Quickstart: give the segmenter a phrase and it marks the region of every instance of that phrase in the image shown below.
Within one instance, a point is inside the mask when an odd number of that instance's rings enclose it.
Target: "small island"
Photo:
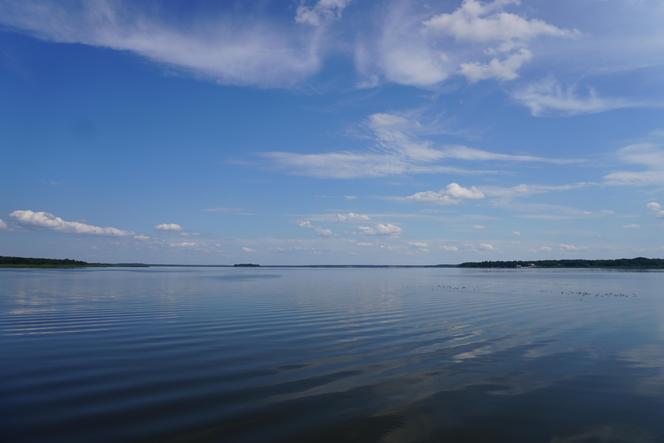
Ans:
[[[260,267],[260,265],[259,264],[247,263],[240,263],[238,264],[234,264],[233,267]]]

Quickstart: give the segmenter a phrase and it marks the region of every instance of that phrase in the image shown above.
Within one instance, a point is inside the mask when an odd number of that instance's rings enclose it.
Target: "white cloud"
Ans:
[[[182,231],[182,229],[181,225],[174,223],[163,223],[155,226],[155,229],[162,231],[173,231],[178,232]]]
[[[663,209],[662,208],[661,204],[657,202],[649,202],[646,206],[648,209],[654,212],[658,212]]]
[[[302,228],[313,229],[314,225],[308,220],[305,220],[297,222],[297,225]]]
[[[501,0],[485,3],[474,0],[467,0],[451,13],[431,13],[429,8],[419,8],[411,2],[393,2],[382,18],[378,32],[356,45],[355,60],[358,71],[364,77],[363,86],[373,86],[384,80],[412,86],[428,88],[435,87],[456,73],[466,76],[471,82],[492,78],[503,80],[512,80],[518,77],[518,69],[533,57],[527,43],[537,37],[573,37],[579,35],[578,31],[562,29],[538,19],[529,19],[516,13],[504,12],[505,7],[519,2]],[[485,62],[487,55],[492,58]]]
[[[10,215],[18,223],[24,226],[37,227],[63,232],[94,235],[113,236],[119,237],[131,235],[133,232],[111,227],[102,227],[75,221],[67,221],[48,212],[27,210],[15,210]]]
[[[444,244],[440,246],[440,249],[446,252],[457,252],[459,251],[459,247],[455,245]]]
[[[490,251],[494,251],[496,250],[495,246],[489,243],[481,243],[478,245],[478,249],[481,251],[490,252]]]
[[[660,217],[664,218],[664,209],[660,203],[656,202],[649,202],[646,206],[656,217]]]
[[[587,247],[579,246],[572,244],[563,243],[563,244],[558,245],[559,248],[564,251],[571,252],[575,252],[584,251],[588,249]]]
[[[351,212],[346,213],[340,213],[336,214],[336,217],[339,222],[350,222],[367,221],[371,218],[366,214],[357,213]]]
[[[480,190],[475,187],[465,188],[460,185],[456,183],[450,183],[446,189],[446,193],[450,196],[454,198],[461,199],[483,199],[485,196]]]
[[[578,94],[575,87],[564,87],[552,76],[518,89],[511,94],[513,98],[528,108],[533,116],[538,116],[550,114],[557,114],[570,116],[574,115],[598,113],[618,109],[651,106],[646,103],[633,101],[617,98],[601,98],[594,89],[589,89],[586,95],[582,96]]]
[[[478,188],[489,198],[508,201],[519,197],[523,197],[552,192],[574,190],[594,186],[595,184],[588,182],[576,182],[578,183],[573,183],[557,185],[548,185],[522,184],[509,187],[489,186]]]
[[[461,145],[437,146],[430,141],[419,137],[420,133],[427,132],[427,128],[418,121],[397,114],[378,113],[370,115],[365,124],[373,144],[367,151],[336,151],[324,153],[299,153],[276,151],[263,153],[262,156],[271,160],[279,167],[298,174],[323,178],[333,178],[344,179],[362,177],[378,177],[409,174],[436,173],[445,173],[466,174],[484,172],[477,170],[470,170],[444,164],[445,160],[481,161],[538,162],[556,164],[569,164],[577,160],[543,158],[534,156],[496,153]]]
[[[333,235],[333,232],[329,229],[320,227],[314,224],[309,220],[304,220],[296,222],[299,227],[312,230],[321,237],[329,237]]]
[[[358,246],[365,247],[370,247],[374,246],[374,244],[370,242],[355,242],[354,244]]]
[[[408,242],[408,244],[411,248],[416,250],[419,252],[425,253],[429,252],[429,243],[425,241],[412,241]]]
[[[319,0],[312,6],[308,6],[302,0],[296,11],[295,22],[302,24],[306,24],[312,26],[319,26],[327,21],[340,18],[344,9],[351,3],[351,0]]]
[[[326,228],[321,228],[319,227],[314,229],[315,233],[322,237],[329,237],[333,235],[333,233],[330,229]]]
[[[476,230],[485,230],[487,227],[484,225],[479,224],[476,224],[472,225],[472,228]]]
[[[509,0],[498,0],[486,3],[475,0],[464,0],[459,8],[451,13],[439,14],[425,21],[424,25],[427,30],[450,36],[457,40],[475,42],[494,42],[525,41],[540,36],[567,37],[577,35],[577,31],[564,30],[540,20],[534,19],[530,20],[515,14],[504,12],[504,7],[511,4],[519,4],[519,1]]]
[[[445,51],[438,47],[423,31],[421,16],[411,11],[411,4],[404,2],[392,2],[388,8],[383,9],[384,15],[375,17],[379,22],[378,29],[365,31],[368,35],[359,39],[355,47],[355,63],[357,70],[363,79],[360,86],[374,86],[385,80],[401,84],[420,87],[430,87],[447,79],[455,70],[454,62],[450,60]]]
[[[468,63],[462,63],[460,66],[460,71],[471,83],[492,78],[500,80],[514,80],[519,77],[518,70],[526,63],[532,59],[532,53],[528,50],[523,48],[502,60],[495,57],[491,59],[488,63],[484,64],[476,62]]]
[[[151,239],[151,237],[141,234],[139,234],[132,237],[136,240],[143,241],[147,241]]]
[[[393,224],[388,223],[384,224],[383,223],[372,226],[362,226],[358,228],[359,232],[364,235],[373,236],[378,236],[397,235],[401,234],[402,230],[401,228]]]
[[[640,229],[641,226],[638,224],[627,224],[622,226],[623,229]]]
[[[255,249],[254,249],[247,247],[243,247],[241,248],[243,252],[247,253],[251,253],[255,252]]]
[[[517,230],[513,230],[512,233],[515,236],[521,236],[521,232]]]
[[[619,171],[608,174],[604,178],[609,184],[630,185],[639,185],[660,184],[664,184],[664,149],[658,145],[651,143],[640,143],[626,146],[618,151],[618,156],[624,163],[639,166],[646,168],[638,171]]]
[[[477,200],[478,199],[482,199],[486,196],[476,187],[465,188],[456,183],[449,183],[446,188],[437,192],[435,191],[429,191],[419,192],[404,198],[418,202],[425,202],[436,203],[446,205],[458,204],[465,199]]]
[[[199,17],[187,26],[178,26],[159,19],[152,9],[141,11],[138,3],[103,0],[91,1],[51,2],[40,0],[3,1],[0,23],[48,41],[89,45],[134,53],[151,60],[226,84],[270,86],[287,86],[292,85],[314,74],[320,67],[321,36],[317,28],[280,28],[275,24],[247,16]],[[307,14],[305,10],[301,15],[303,22],[312,22],[314,16],[330,15],[324,11],[341,11],[341,7],[324,6],[345,3],[323,0]]]
[[[6,223],[7,222],[4,222],[1,218],[0,220],[0,230],[7,229],[8,227]]]
[[[358,70],[365,78],[364,85],[372,86],[383,80],[419,87],[434,87],[458,72],[472,82],[493,78],[500,80],[512,80],[518,77],[518,70],[533,57],[527,44],[536,37],[573,37],[579,35],[578,31],[562,29],[538,19],[528,19],[521,15],[503,10],[510,5],[516,5],[520,2],[499,0],[485,3],[474,0],[465,0],[459,7],[450,13],[431,14],[426,8],[416,12],[416,6],[408,2],[394,2],[383,18],[380,30],[374,38],[365,40],[356,46],[355,59]],[[492,58],[484,62],[488,54]]]
[[[447,146],[441,149],[441,153],[443,158],[471,161],[495,161],[518,162],[537,162],[555,164],[566,164],[577,163],[581,160],[573,159],[560,159],[523,155],[504,154],[492,152],[456,144],[455,146]]]
[[[180,242],[172,242],[168,245],[174,248],[185,249],[195,249],[199,247],[199,243],[197,242],[193,242],[184,241]]]

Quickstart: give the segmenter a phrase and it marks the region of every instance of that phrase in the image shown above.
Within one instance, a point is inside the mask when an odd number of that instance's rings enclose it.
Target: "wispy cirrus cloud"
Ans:
[[[640,170],[626,170],[611,172],[604,177],[605,182],[609,184],[620,185],[655,185],[664,183],[664,148],[655,143],[639,143],[626,146],[622,148],[618,151],[618,157],[623,163],[640,167]]]
[[[551,192],[574,190],[596,185],[588,182],[579,182],[575,183],[558,185],[530,185],[524,184],[504,187],[498,186],[475,186],[465,187],[455,183],[448,184],[447,187],[438,191],[423,191],[404,197],[397,197],[397,199],[404,200],[408,200],[421,203],[433,203],[447,205],[453,205],[461,203],[464,200],[475,200],[490,199],[493,201],[510,201],[516,198],[529,196]]]
[[[340,222],[358,222],[369,221],[370,219],[369,215],[365,214],[352,212],[346,213],[336,213],[336,219]]]
[[[363,177],[380,177],[413,174],[440,173],[459,174],[470,174],[485,173],[489,171],[463,168],[448,163],[450,161],[475,162],[536,162],[554,164],[567,164],[579,162],[575,159],[557,159],[526,155],[498,153],[461,145],[438,145],[420,136],[424,126],[419,122],[397,114],[377,113],[369,116],[365,123],[372,144],[363,151],[337,151],[317,153],[300,153],[280,151],[265,152],[260,155],[268,159],[279,168],[295,174],[324,178],[345,179]]]
[[[588,247],[583,246],[579,246],[575,244],[563,243],[558,245],[559,249],[566,252],[579,252],[588,250]]]
[[[319,0],[312,4],[307,4],[302,0],[296,11],[295,20],[297,23],[310,25],[313,26],[320,26],[327,21],[340,18],[344,10],[351,2],[351,0]]]
[[[357,229],[362,235],[371,236],[397,236],[401,234],[402,230],[399,226],[389,223],[382,223],[372,226],[361,226]]]
[[[618,109],[648,107],[661,107],[661,104],[614,97],[601,97],[594,88],[589,88],[585,94],[580,94],[576,86],[563,86],[552,76],[539,81],[528,84],[512,92],[512,98],[528,108],[533,116],[558,115],[569,116],[599,113]]]
[[[134,232],[113,227],[103,227],[77,221],[68,221],[48,212],[27,210],[15,210],[9,215],[20,225],[28,227],[39,228],[69,233],[120,237],[130,236]]]
[[[154,10],[149,11],[134,2],[108,0],[59,2],[46,0],[2,0],[0,4],[0,23],[47,41],[81,44],[130,52],[156,62],[225,84],[267,86],[291,86],[316,73],[321,66],[323,22],[326,16],[340,12],[346,2],[323,0],[312,8],[302,5],[298,9],[296,19],[299,23],[314,24],[318,26],[284,27],[270,21],[239,15],[222,15],[203,17],[187,24],[161,20]]]
[[[315,224],[310,220],[302,220],[297,222],[297,225],[302,228],[311,230],[321,237],[330,237],[334,234],[330,229],[319,226]]]

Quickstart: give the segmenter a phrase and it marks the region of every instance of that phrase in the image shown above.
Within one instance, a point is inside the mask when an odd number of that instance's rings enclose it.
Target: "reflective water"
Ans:
[[[190,442],[309,441],[456,442],[664,442],[664,273],[555,270],[495,271],[447,269],[164,269],[0,270],[0,440],[10,442]]]

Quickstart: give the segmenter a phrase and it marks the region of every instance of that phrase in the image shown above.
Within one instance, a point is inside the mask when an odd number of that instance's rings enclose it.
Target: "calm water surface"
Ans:
[[[190,442],[319,441],[404,442],[664,442],[664,273],[555,270],[492,271],[448,269],[239,269],[165,268],[159,269],[41,270],[0,270],[0,442]]]

